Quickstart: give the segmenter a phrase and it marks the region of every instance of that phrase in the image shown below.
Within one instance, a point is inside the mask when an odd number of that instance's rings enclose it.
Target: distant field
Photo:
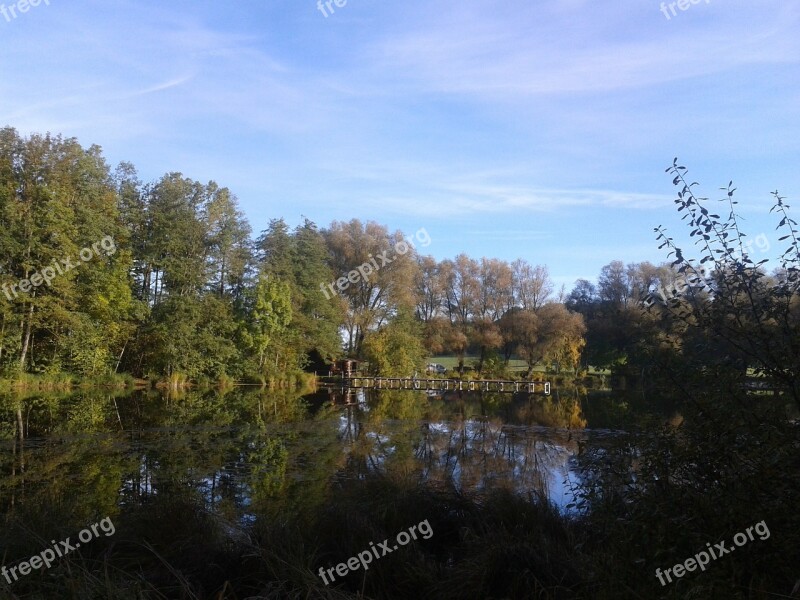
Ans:
[[[447,355],[445,356],[439,356],[431,357],[427,362],[441,364],[449,370],[457,368],[458,364],[458,359],[454,356]],[[510,370],[513,372],[523,372],[527,370],[527,364],[524,360],[512,358],[509,363]],[[590,366],[588,369],[588,374],[597,375],[610,375],[610,369],[600,369]],[[477,362],[479,358],[478,356],[466,356],[464,361],[465,366],[469,366]],[[544,365],[538,365],[534,368],[534,372],[538,372],[542,373],[546,372]]]
[[[431,358],[430,358],[428,362],[441,364],[449,370],[457,368],[458,364],[458,359],[454,356],[436,356]],[[527,371],[527,364],[524,360],[516,359],[511,359],[509,363],[509,367],[512,372],[523,371]],[[479,356],[466,356],[464,360],[465,367],[475,364],[479,360]],[[539,365],[533,371],[544,372],[545,370],[543,366]]]
[[[611,370],[607,368],[597,368],[592,366],[588,366],[587,373],[593,375],[611,375]]]

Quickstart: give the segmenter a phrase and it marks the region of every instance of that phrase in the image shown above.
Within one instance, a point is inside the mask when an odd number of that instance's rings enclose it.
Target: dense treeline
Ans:
[[[71,373],[90,378],[115,373],[179,379],[265,377],[332,360],[343,353],[368,359],[373,368],[386,373],[412,373],[430,353],[453,352],[463,361],[468,351],[479,353],[479,370],[487,359],[495,366],[517,353],[532,365],[545,360],[575,367],[583,342],[583,321],[558,302],[549,302],[552,289],[545,267],[462,256],[439,262],[420,252],[431,241],[428,235],[407,239],[377,223],[337,222],[322,230],[309,220],[291,231],[282,219],[275,219],[255,238],[231,191],[212,182],[204,184],[171,172],[151,184],[141,182],[132,164],[122,163],[112,172],[98,147],[83,148],[76,140],[48,135],[21,136],[12,128],[0,130],[0,366],[4,372]],[[363,278],[351,276],[360,267]]]
[[[4,293],[0,298],[0,364],[6,373],[17,371],[56,373],[65,371],[89,377],[115,372],[183,378],[243,377],[296,368],[313,349],[327,357],[338,353],[339,306],[322,300],[314,289],[318,281],[329,277],[327,250],[322,234],[309,220],[289,233],[281,221],[272,222],[268,231],[253,243],[250,227],[229,190],[211,182],[205,185],[171,172],[152,184],[142,184],[131,164],[122,164],[112,173],[96,146],[84,150],[74,139],[35,135],[23,140],[12,128],[0,130],[0,273]],[[101,240],[108,242],[84,265],[82,251]],[[76,268],[50,273],[49,266],[77,262]]]
[[[789,297],[781,317],[784,330],[793,328],[795,295],[780,296],[792,267],[786,262],[770,277],[751,261],[744,246],[715,257],[703,272],[678,260],[665,265],[611,263],[603,268],[596,284],[580,279],[570,294],[556,293],[545,266],[460,255],[440,262],[423,253],[432,240],[424,229],[407,238],[375,222],[334,222],[324,230],[307,219],[292,231],[282,219],[274,219],[255,237],[232,192],[212,182],[204,184],[171,172],[152,183],[143,183],[130,163],[110,169],[97,146],[83,148],[76,140],[48,135],[20,136],[13,128],[0,129],[0,367],[3,373],[70,373],[89,378],[124,372],[139,377],[186,379],[272,378],[307,367],[318,368],[344,354],[368,360],[372,369],[387,374],[412,374],[431,354],[452,353],[463,369],[466,357],[475,355],[478,372],[502,375],[512,356],[526,360],[530,372],[536,364],[575,369],[581,364],[610,368],[636,379],[671,361],[713,365],[715,361],[735,362],[743,373],[759,365],[758,349],[744,339],[727,345],[723,336],[708,341],[719,352],[697,351],[698,328],[668,316],[666,301],[695,308],[710,298],[712,311],[738,309],[740,291],[725,300],[725,275],[743,268],[758,274],[758,288],[747,299]],[[769,372],[796,392],[783,367]],[[714,323],[706,318],[699,335],[707,339]]]

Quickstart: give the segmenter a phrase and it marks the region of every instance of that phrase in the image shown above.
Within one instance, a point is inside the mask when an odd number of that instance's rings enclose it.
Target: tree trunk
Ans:
[[[113,372],[117,373],[126,348],[127,346],[128,340],[126,340],[125,344],[124,342],[123,348],[118,358],[118,360],[115,367],[115,371]]]
[[[0,329],[0,364],[2,364],[2,357],[4,349],[4,342],[6,323],[6,317],[5,312],[2,316],[2,326]]]
[[[27,321],[25,328],[25,332],[23,336],[23,345],[21,350],[20,365],[20,371],[24,372],[24,370],[27,354],[32,332],[32,320],[34,309],[33,303],[31,303]]]
[[[21,404],[17,409],[17,422],[18,434],[20,442],[24,441],[25,436],[24,429],[24,422],[22,413],[22,409]]]

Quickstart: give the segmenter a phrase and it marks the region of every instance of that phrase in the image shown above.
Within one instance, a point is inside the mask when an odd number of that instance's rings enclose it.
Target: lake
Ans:
[[[342,390],[326,389],[307,396],[243,387],[224,393],[215,391],[166,394],[150,390],[121,395],[98,392],[1,397],[2,481],[0,500],[6,512],[23,503],[30,509],[39,504],[44,512],[53,502],[74,507],[75,514],[110,513],[116,508],[146,503],[151,496],[189,488],[199,504],[228,518],[246,522],[264,513],[294,512],[325,501],[326,491],[338,478],[359,479],[374,471],[414,477],[427,482],[449,482],[460,490],[473,491],[499,487],[546,497],[563,509],[572,499],[570,488],[579,478],[575,458],[580,444],[604,438],[610,432],[585,430],[579,400],[542,396],[456,392],[433,396],[414,391]],[[21,418],[26,435],[21,442],[16,435]]]

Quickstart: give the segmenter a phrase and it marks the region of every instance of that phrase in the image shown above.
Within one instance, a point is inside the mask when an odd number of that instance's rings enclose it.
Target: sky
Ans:
[[[673,204],[676,190],[665,170],[677,156],[712,204],[725,195],[719,190],[733,179],[745,232],[769,240],[768,258],[781,253],[769,193],[778,189],[790,205],[800,197],[800,3],[795,0],[700,0],[662,3],[654,0],[401,0],[342,0],[327,7],[316,0],[205,1],[42,0],[35,6],[0,0],[0,126],[13,126],[22,134],[51,132],[101,146],[110,166],[130,160],[146,182],[172,171],[230,188],[257,234],[278,216],[294,227],[306,216],[324,228],[334,220],[373,220],[411,236],[423,227],[432,240],[424,252],[442,260],[462,253],[546,265],[555,283],[569,291],[577,278],[594,279],[611,260],[664,262],[668,257],[655,240],[654,226],[662,225],[692,255],[688,232]]]

